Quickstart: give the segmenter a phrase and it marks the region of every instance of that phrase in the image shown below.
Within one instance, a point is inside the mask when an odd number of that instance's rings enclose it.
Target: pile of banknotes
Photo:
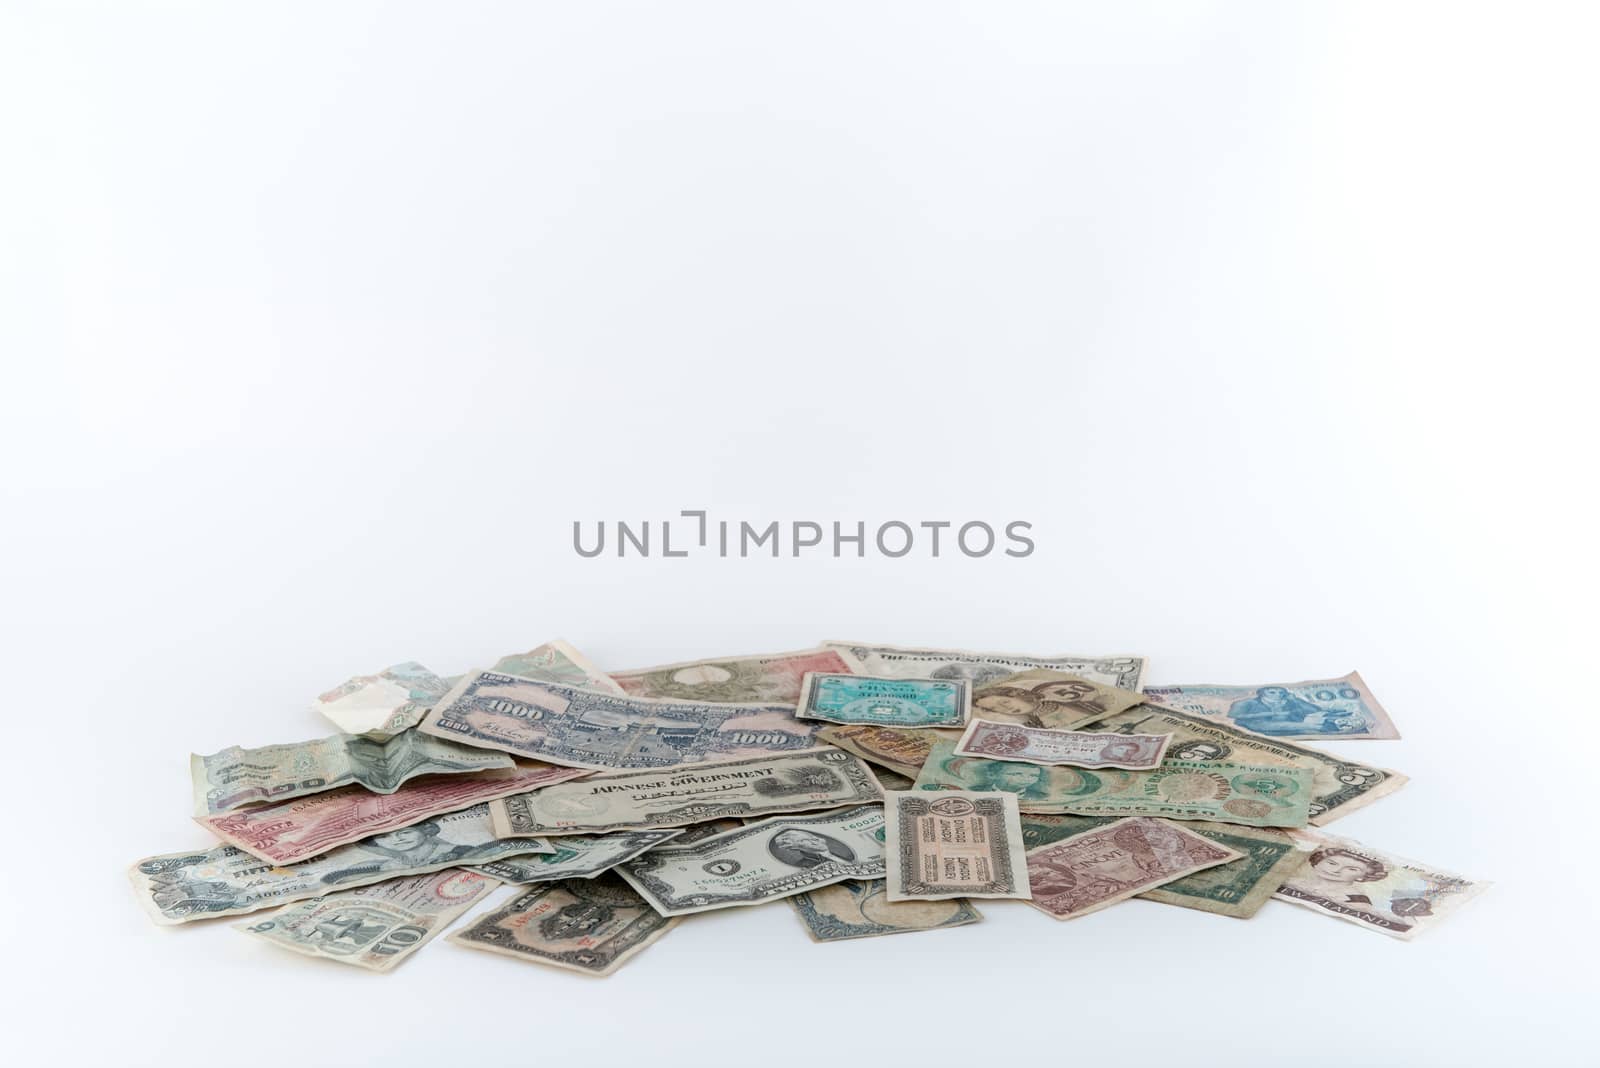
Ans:
[[[195,820],[218,840],[212,848],[147,857],[129,869],[139,902],[159,925],[254,913],[234,929],[296,952],[385,972],[471,911],[449,940],[460,946],[605,976],[700,912],[784,902],[815,942],[950,928],[981,921],[975,899],[1012,899],[1062,921],[1136,898],[1245,920],[1275,898],[1403,940],[1436,923],[1488,885],[1319,830],[1402,787],[1404,774],[1316,749],[1308,741],[1398,738],[1394,724],[1358,674],[1287,684],[1146,686],[1143,656],[1025,656],[831,642],[800,651],[604,673],[565,641],[553,641],[461,677],[441,678],[413,661],[349,680],[312,703],[340,732],[309,741],[191,756]]]

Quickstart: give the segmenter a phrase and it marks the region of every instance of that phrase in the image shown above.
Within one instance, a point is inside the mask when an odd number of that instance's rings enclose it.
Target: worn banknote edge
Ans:
[[[537,954],[519,953],[508,948],[466,938],[470,926],[461,928],[445,936],[445,940],[467,949],[489,953],[524,962],[548,966],[597,979],[608,977],[645,949],[654,944],[683,920],[681,916],[666,917],[656,913],[656,919],[661,923],[644,938],[613,959],[607,968],[598,971],[577,966],[568,962]],[[498,904],[493,904],[472,919],[472,926],[498,913],[528,890],[528,886],[542,884],[521,884],[511,886],[513,892]]]
[[[1110,660],[1135,660],[1140,663],[1136,685],[1120,687],[1135,692],[1142,692],[1150,664],[1150,658],[1142,654],[1100,654],[1096,655],[1056,654],[1049,656],[1037,656],[1032,654],[955,649],[939,649],[926,647],[825,640],[821,644],[838,652],[855,673],[869,675],[873,673],[849,650],[856,648],[899,653],[923,654],[934,653],[950,654],[957,659],[996,660],[1016,659],[1040,662],[1067,660],[1089,661]],[[1049,667],[1049,663],[1031,663],[1018,670],[1027,670],[1034,667]]]
[[[696,658],[684,661],[611,672],[610,678],[630,677],[711,664],[779,660],[831,652],[839,655],[841,660],[847,659],[839,650],[820,644],[813,647],[782,652]]]

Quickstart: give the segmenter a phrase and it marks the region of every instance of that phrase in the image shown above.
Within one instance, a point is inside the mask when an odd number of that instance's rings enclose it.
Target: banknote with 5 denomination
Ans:
[[[450,869],[430,874],[394,879],[289,905],[259,920],[235,925],[236,929],[292,951],[380,972],[387,971],[425,944],[499,884],[499,880],[471,872]]]
[[[157,924],[167,925],[251,912],[352,887],[454,867],[486,863],[503,857],[554,851],[546,839],[495,839],[485,804],[392,830],[333,850],[304,863],[285,867],[265,862],[233,846],[221,845],[206,849],[147,857],[135,863],[128,872],[139,903]]]
[[[480,671],[466,677],[424,716],[416,730],[469,745],[512,753],[557,764],[602,770],[644,770],[814,748],[817,725],[796,720],[792,705],[718,704],[649,700],[537,682],[490,671]]]
[[[683,834],[681,829],[618,832],[599,836],[571,835],[550,840],[555,852],[517,856],[472,866],[468,869],[508,883],[521,884],[592,878],[646,851]]]
[[[1187,684],[1146,689],[1148,701],[1275,738],[1308,739],[1393,739],[1401,737],[1392,720],[1356,671],[1339,678],[1275,684],[1235,685]]]
[[[886,796],[887,897],[889,901],[923,901],[953,898],[1027,898],[1030,894],[1017,799],[1006,793],[931,792],[889,792]]]
[[[1131,733],[1171,733],[1174,737],[1167,754],[1167,760],[1210,761],[1231,761],[1255,764],[1282,764],[1305,768],[1313,774],[1310,824],[1323,825],[1399,789],[1408,779],[1399,772],[1354,761],[1289,741],[1255,734],[1214,720],[1147,703],[1096,721],[1095,730]]]
[[[877,804],[809,816],[779,816],[681,846],[670,843],[623,864],[616,870],[661,915],[676,916],[716,909],[760,904],[847,879],[876,879],[884,876],[884,808]]]
[[[582,781],[501,798],[490,809],[497,833],[508,837],[535,834],[602,834],[622,830],[685,826],[719,818],[758,818],[779,813],[854,806],[880,801],[884,793],[862,760],[837,748],[825,747],[805,751],[731,761],[710,762],[662,771],[626,772],[595,775]]]
[[[1166,760],[1154,771],[1093,770],[956,756],[953,743],[937,742],[914,787],[918,790],[965,790],[1014,794],[1024,812],[1139,815],[1277,827],[1305,827],[1310,807],[1312,776],[1306,769],[1288,766]]]
[[[796,714],[800,719],[812,719],[852,725],[872,725],[895,728],[959,728],[966,723],[970,708],[970,686],[965,679],[881,678],[852,674],[807,673],[804,677]]]
[[[1066,765],[1090,768],[1118,768],[1126,770],[1152,770],[1160,765],[1171,736],[1049,730],[974,719],[956,745],[955,754],[1048,765]]]
[[[940,650],[836,641],[827,641],[822,645],[840,651],[852,671],[867,675],[900,677],[967,678],[977,687],[1020,671],[1043,668],[1070,673],[1107,685],[1137,692],[1147,668],[1147,658],[1135,655],[1103,656],[1083,656],[1065,655],[1042,657],[1023,654],[986,653],[963,650]]]

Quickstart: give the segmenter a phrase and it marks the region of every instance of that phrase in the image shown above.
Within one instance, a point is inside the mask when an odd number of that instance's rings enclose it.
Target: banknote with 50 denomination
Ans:
[[[780,813],[855,806],[882,800],[882,791],[873,775],[859,758],[832,747],[764,757],[705,763],[663,771],[626,772],[597,775],[582,781],[501,798],[490,805],[497,832],[508,837],[535,834],[602,834],[619,830],[684,826],[719,818],[756,818]]]
[[[779,816],[681,846],[669,843],[622,865],[616,870],[662,915],[675,916],[721,908],[755,905],[847,879],[872,879],[884,876],[884,811],[878,804],[810,816]]]
[[[797,721],[791,705],[709,704],[624,697],[534,681],[482,670],[467,677],[427,713],[417,730],[477,747],[503,751],[562,765],[603,770],[644,770],[807,749],[815,746],[816,725]]]
[[[1047,669],[1032,669],[992,680],[977,687],[972,696],[973,715],[987,720],[1043,729],[1072,730],[1083,727],[1107,716],[1142,703],[1144,697],[1137,692],[1103,684],[1069,673]]]

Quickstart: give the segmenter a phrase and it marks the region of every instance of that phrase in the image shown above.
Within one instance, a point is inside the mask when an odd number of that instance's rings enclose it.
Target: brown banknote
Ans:
[[[460,811],[480,803],[586,776],[588,771],[533,762],[520,762],[516,768],[482,772],[471,776],[430,777],[409,782],[393,794],[379,795],[355,786],[195,820],[227,843],[275,864],[296,863],[336,847],[445,813]]]
[[[1028,880],[1033,892],[1030,904],[1057,919],[1070,919],[1093,912],[1198,871],[1241,858],[1242,854],[1168,821],[1139,816],[1123,819],[1064,841],[1036,848],[1027,853]]]
[[[1144,699],[1140,693],[1095,682],[1081,676],[1050,669],[1032,669],[994,680],[975,689],[972,696],[972,716],[996,722],[1016,723],[1023,726],[1061,730],[1072,730],[1141,703]]]
[[[1238,918],[1253,917],[1284,882],[1303,868],[1306,854],[1287,831],[1201,821],[1184,821],[1181,827],[1243,854],[1241,858],[1188,875],[1160,887],[1138,893],[1137,898]],[[1104,827],[1123,817],[1111,816],[1025,814],[1021,817],[1025,847],[1031,850]]]
[[[468,927],[448,938],[454,944],[602,977],[609,975],[681,921],[658,915],[634,889],[610,871],[591,879],[575,879],[535,885],[498,907],[481,915]]]
[[[700,660],[611,673],[611,677],[628,695],[646,698],[683,700],[710,703],[794,703],[799,699],[802,678],[807,672],[845,673],[851,670],[837,651],[820,647],[792,652]]]
[[[818,731],[817,738],[906,777],[915,779],[935,744],[941,741],[954,742],[960,738],[960,731],[919,728],[889,728],[870,725],[848,725],[828,724]]]

